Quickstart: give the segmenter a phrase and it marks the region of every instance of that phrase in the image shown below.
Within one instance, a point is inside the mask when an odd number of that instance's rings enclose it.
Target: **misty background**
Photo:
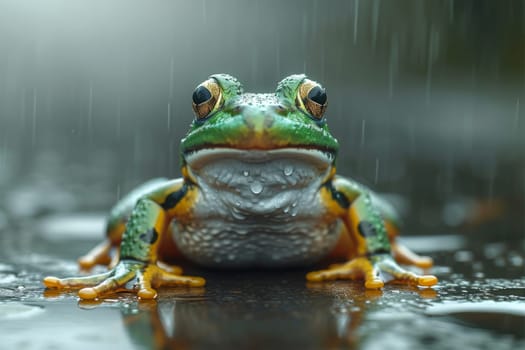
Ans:
[[[284,76],[303,72],[326,87],[329,103],[326,118],[341,146],[337,170],[383,193],[395,193],[395,205],[406,213],[408,233],[427,234],[459,229],[466,233],[482,230],[498,239],[522,238],[525,226],[525,12],[524,1],[382,1],[378,0],[282,1],[208,0],[194,1],[0,0],[0,221],[18,220],[51,212],[104,211],[134,185],[156,176],[179,177],[178,146],[192,120],[191,97],[194,87],[213,73],[230,73],[239,79],[247,92],[272,92]]]

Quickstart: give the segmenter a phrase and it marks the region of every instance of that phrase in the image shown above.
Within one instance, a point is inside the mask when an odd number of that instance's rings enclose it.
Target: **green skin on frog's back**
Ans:
[[[418,256],[397,242],[397,219],[390,206],[359,183],[335,174],[335,162],[339,145],[328,129],[325,116],[328,95],[322,86],[303,75],[293,75],[281,80],[274,94],[245,94],[238,80],[226,74],[216,74],[198,86],[192,95],[192,105],[196,116],[187,135],[181,142],[182,179],[156,179],[144,184],[117,203],[111,212],[107,227],[107,239],[78,261],[84,269],[102,263],[110,267],[108,272],[92,276],[67,278],[45,277],[44,284],[49,288],[81,288],[78,295],[84,299],[92,299],[121,290],[135,291],[142,299],[156,298],[156,287],[174,285],[201,286],[205,284],[204,278],[182,275],[181,269],[175,266],[167,267],[160,263],[183,257],[204,266],[234,268],[301,266],[314,263],[324,258],[343,260],[343,264],[307,274],[306,279],[312,282],[336,279],[363,279],[367,288],[381,288],[385,282],[396,280],[415,285],[430,286],[437,283],[436,276],[421,276],[405,270],[398,263],[415,265],[424,268],[432,266],[431,258]]]

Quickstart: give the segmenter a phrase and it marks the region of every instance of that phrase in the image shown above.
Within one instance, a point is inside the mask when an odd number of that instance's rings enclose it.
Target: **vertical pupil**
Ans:
[[[203,86],[198,86],[193,93],[192,97],[193,101],[196,105],[198,105],[209,100],[212,96],[210,91],[205,87]]]
[[[319,87],[320,86],[316,86],[310,90],[308,94],[308,98],[313,101],[321,105],[323,105],[326,103],[327,97],[325,90]]]

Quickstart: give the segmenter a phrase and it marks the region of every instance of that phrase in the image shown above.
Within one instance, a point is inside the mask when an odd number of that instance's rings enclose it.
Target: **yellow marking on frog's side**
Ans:
[[[199,195],[198,187],[193,186],[188,186],[186,193],[183,198],[179,201],[177,205],[171,209],[168,209],[167,212],[169,219],[176,217],[179,222],[184,222],[191,219],[191,213],[195,203]]]
[[[198,190],[196,187],[189,184],[185,184],[182,178],[170,182],[149,195],[148,198],[149,198],[163,207],[167,215],[166,220],[167,218],[170,222],[172,218],[176,217],[178,221],[183,222],[188,219],[198,195]],[[164,207],[162,203],[166,203],[170,196],[184,189],[183,186],[186,186],[185,191],[174,205],[173,207]],[[187,177],[188,173],[184,166],[183,171]]]
[[[196,183],[197,181],[197,179],[188,171],[188,167],[186,165],[181,168],[182,179],[183,179],[190,183]]]
[[[335,217],[339,217],[343,218],[347,210],[347,209],[341,207],[339,203],[334,199],[330,190],[327,186],[322,186],[319,193],[321,200],[325,207],[327,212],[327,219]]]
[[[352,240],[354,244],[353,246],[355,250],[357,256],[363,256],[367,254],[367,243],[365,238],[359,233],[358,226],[362,219],[360,213],[353,204],[351,205],[345,218],[345,222],[347,227],[349,228],[349,232]]]

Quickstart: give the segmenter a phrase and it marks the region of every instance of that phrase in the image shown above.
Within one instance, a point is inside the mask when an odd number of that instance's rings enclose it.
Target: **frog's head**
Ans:
[[[334,164],[338,148],[338,142],[329,132],[324,114],[327,104],[327,98],[325,90],[321,85],[309,79],[304,75],[292,75],[279,82],[275,93],[263,94],[243,93],[242,84],[235,78],[225,74],[216,74],[197,86],[193,94],[193,108],[196,116],[187,135],[181,142],[181,157],[182,165],[194,169],[213,160],[227,158],[233,155],[246,161],[262,163],[269,159],[281,158],[300,159],[316,166],[328,169]]]

